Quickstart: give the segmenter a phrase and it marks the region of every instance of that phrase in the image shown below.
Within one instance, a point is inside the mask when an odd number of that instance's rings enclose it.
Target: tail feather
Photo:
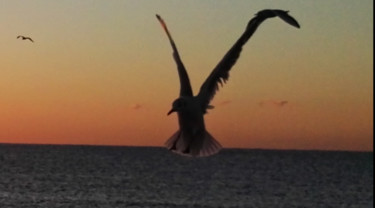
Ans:
[[[165,144],[168,149],[175,153],[180,154],[185,156],[202,157],[209,156],[217,153],[223,148],[218,141],[217,141],[206,131],[199,135],[193,137],[183,133],[179,130],[171,136],[171,138],[167,140]]]

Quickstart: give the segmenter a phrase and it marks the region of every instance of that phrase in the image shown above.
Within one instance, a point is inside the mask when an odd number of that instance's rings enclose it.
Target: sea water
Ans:
[[[174,154],[161,147],[68,146],[58,145],[18,145],[0,144],[0,208],[44,207],[164,207],[292,207],[373,207],[373,152],[297,151],[267,150],[225,149],[216,155],[204,158],[189,158]]]

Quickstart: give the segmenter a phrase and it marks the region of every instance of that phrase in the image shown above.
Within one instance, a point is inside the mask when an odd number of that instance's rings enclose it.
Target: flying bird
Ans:
[[[30,40],[31,42],[35,42],[29,37],[23,36],[19,35],[18,37],[17,35],[17,39],[22,38],[22,40]]]
[[[158,14],[156,16],[167,35],[173,50],[173,57],[177,65],[180,82],[180,96],[172,103],[172,109],[166,114],[169,115],[174,112],[178,113],[179,130],[170,137],[165,143],[166,147],[173,152],[186,156],[200,157],[213,155],[220,151],[222,147],[205,128],[204,115],[208,109],[213,108],[209,104],[219,87],[219,83],[221,86],[229,79],[229,71],[238,59],[243,46],[250,38],[262,22],[268,18],[276,17],[277,16],[292,26],[299,28],[298,22],[288,14],[288,11],[267,9],[259,12],[249,22],[244,32],[213,70],[201,87],[199,93],[194,97],[189,78],[174,41],[172,38],[164,21]]]

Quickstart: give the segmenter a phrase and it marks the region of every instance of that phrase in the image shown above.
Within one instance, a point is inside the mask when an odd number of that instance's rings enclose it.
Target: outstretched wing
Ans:
[[[24,38],[27,39],[31,41],[31,42],[35,42],[29,37]]]
[[[300,26],[298,22],[291,16],[287,13],[290,11],[276,10],[272,10],[275,14],[277,16],[283,20],[287,23],[295,27],[300,28]]]
[[[229,76],[229,71],[233,66],[236,62],[239,57],[242,50],[243,45],[247,42],[256,30],[261,23],[268,18],[278,16],[282,18],[283,20],[296,27],[300,27],[299,26],[296,20],[287,14],[287,11],[277,10],[263,10],[258,12],[255,17],[250,20],[245,31],[213,70],[201,87],[198,95],[199,99],[202,103],[202,107],[207,110],[209,103],[213,98],[216,92],[219,88],[219,84],[222,85],[228,80]]]
[[[191,87],[189,78],[185,68],[182,62],[175,44],[173,39],[172,38],[164,21],[159,15],[156,15],[157,18],[161,24],[166,33],[168,37],[173,50],[173,56],[175,61],[177,65],[179,77],[180,79],[180,96],[193,96],[193,93]]]

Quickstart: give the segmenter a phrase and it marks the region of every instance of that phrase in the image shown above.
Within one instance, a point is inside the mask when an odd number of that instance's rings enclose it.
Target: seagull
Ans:
[[[35,42],[29,37],[27,37],[19,35],[18,37],[17,35],[17,39],[22,38],[22,40],[30,40],[31,42]]]
[[[173,58],[177,65],[180,82],[180,96],[172,103],[172,109],[166,114],[169,115],[174,112],[178,113],[179,130],[172,135],[164,144],[171,151],[181,155],[195,157],[201,157],[213,155],[219,152],[222,147],[218,141],[214,139],[212,135],[205,129],[204,116],[208,109],[214,108],[209,104],[219,88],[219,83],[222,87],[229,77],[229,71],[237,61],[243,46],[250,38],[262,22],[268,18],[279,17],[287,23],[295,27],[300,28],[300,26],[296,20],[287,13],[290,11],[266,9],[258,12],[249,22],[244,32],[213,70],[202,85],[198,94],[194,97],[189,78],[174,41],[167,28],[166,24],[160,15],[156,14],[157,18],[167,35],[173,50]]]

